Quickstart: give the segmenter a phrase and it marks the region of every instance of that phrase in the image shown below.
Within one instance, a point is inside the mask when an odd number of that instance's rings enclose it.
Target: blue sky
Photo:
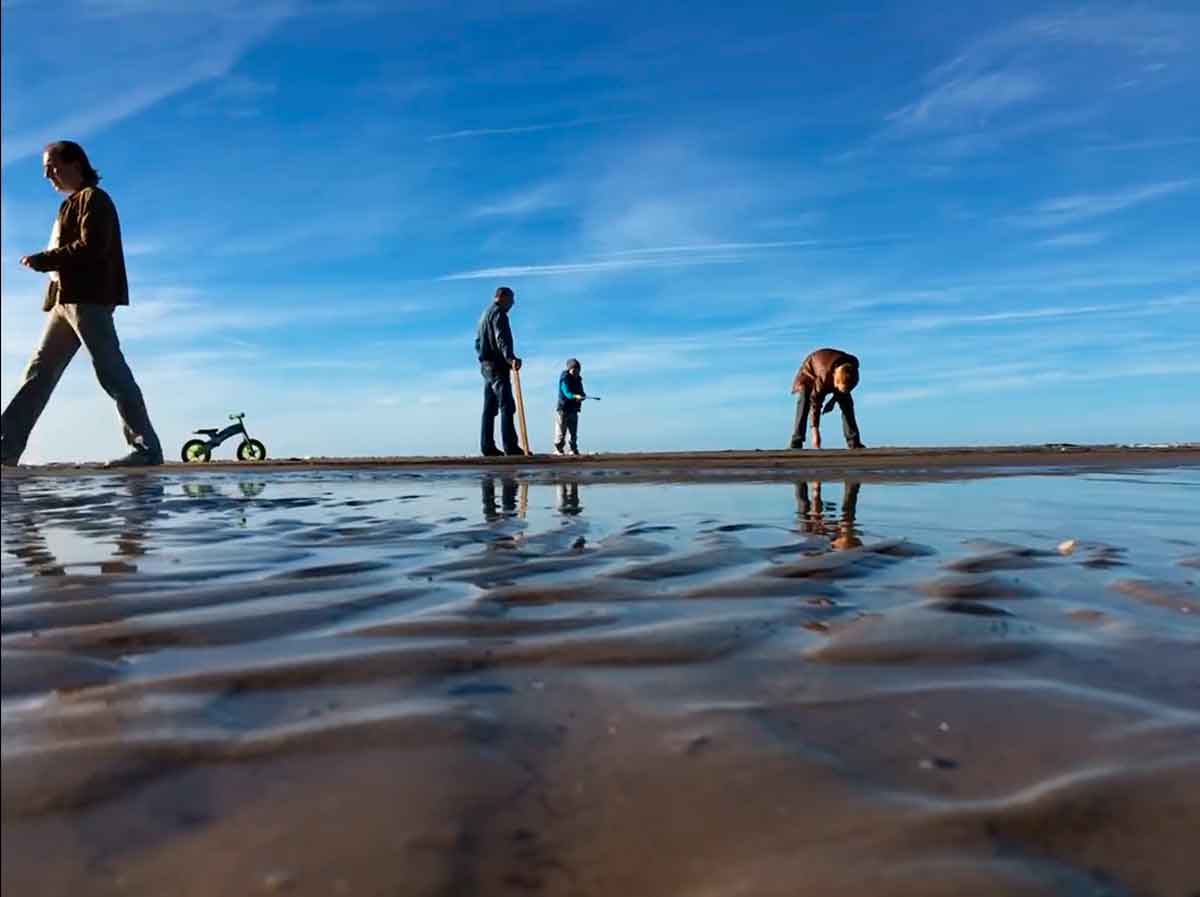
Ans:
[[[473,453],[482,386],[471,348],[476,318],[500,282],[518,291],[513,317],[534,449],[548,449],[556,378],[567,356],[581,358],[586,386],[605,400],[585,407],[579,430],[583,450],[782,447],[790,433],[793,371],[808,350],[829,345],[855,352],[864,364],[856,404],[867,445],[1172,441],[1200,439],[1200,13],[1194,4],[748,4],[428,3],[93,0],[73,3],[4,1],[2,36],[2,395],[8,402],[41,327],[40,279],[16,259],[45,245],[58,199],[40,176],[40,146],[54,138],[78,139],[88,150],[121,212],[133,298],[117,326],[170,455],[189,433],[241,410],[273,455]],[[66,375],[29,444],[28,462],[106,457],[123,449],[114,410],[81,356]],[[842,444],[835,413],[825,443]]]

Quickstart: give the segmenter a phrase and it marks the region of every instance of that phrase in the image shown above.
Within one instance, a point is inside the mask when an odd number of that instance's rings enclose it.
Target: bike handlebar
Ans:
[[[229,417],[230,420],[239,420],[245,417],[245,412],[242,413],[230,414]]]

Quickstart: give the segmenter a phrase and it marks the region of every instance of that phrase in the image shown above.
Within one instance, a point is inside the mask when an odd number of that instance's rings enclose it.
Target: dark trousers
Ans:
[[[481,363],[481,374],[485,382],[484,391],[484,400],[481,423],[481,435],[480,448],[484,453],[496,450],[494,431],[494,424],[497,414],[501,414],[501,431],[504,451],[515,453],[521,450],[514,422],[515,404],[508,367],[486,363]]]
[[[833,397],[841,409],[844,439],[848,447],[858,446],[861,440],[855,416],[852,396],[848,393],[834,393]],[[796,448],[802,447],[805,439],[810,411],[818,410],[811,407],[813,397],[806,391],[801,393],[797,400],[793,432],[791,438],[791,447]]]

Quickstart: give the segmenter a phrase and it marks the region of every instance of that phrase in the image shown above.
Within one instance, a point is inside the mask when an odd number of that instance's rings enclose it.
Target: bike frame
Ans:
[[[206,436],[206,445],[210,450],[217,447],[230,438],[241,433],[244,441],[248,440],[249,436],[244,426],[244,422],[240,419],[235,423],[226,427],[215,434],[204,434],[197,431],[197,435]]]

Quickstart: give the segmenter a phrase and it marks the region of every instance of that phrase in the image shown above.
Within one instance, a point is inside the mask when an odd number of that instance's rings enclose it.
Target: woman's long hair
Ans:
[[[58,160],[67,163],[80,163],[81,174],[86,186],[96,186],[101,178],[100,174],[93,168],[84,150],[79,144],[72,141],[61,140],[50,143],[45,146],[43,152]]]

